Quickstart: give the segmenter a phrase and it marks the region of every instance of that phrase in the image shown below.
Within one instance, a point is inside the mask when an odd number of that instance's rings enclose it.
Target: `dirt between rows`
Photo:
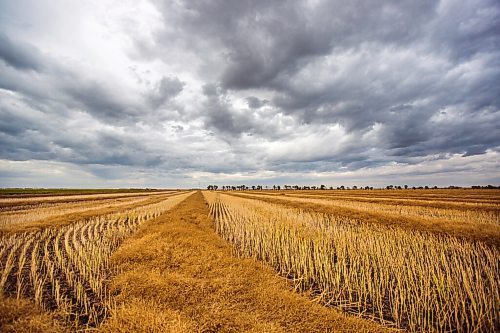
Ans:
[[[280,277],[271,269],[253,259],[235,257],[230,245],[220,238],[213,230],[207,207],[201,192],[197,192],[163,215],[146,224],[122,245],[112,258],[113,265],[121,272],[111,282],[111,287],[116,296],[117,309],[99,329],[104,332],[386,332],[390,330],[368,320],[346,316],[340,311],[322,306],[311,301],[306,295],[295,293],[287,280]]]

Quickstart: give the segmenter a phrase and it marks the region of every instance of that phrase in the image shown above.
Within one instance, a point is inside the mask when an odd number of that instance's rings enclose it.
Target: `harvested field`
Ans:
[[[379,332],[405,330],[412,332],[490,332],[500,325],[500,275],[499,191],[423,191],[268,191],[220,192],[166,191],[146,193],[118,193],[1,199],[0,225],[0,331],[31,331],[36,327],[41,332],[96,330],[107,332],[351,332],[356,331]]]
[[[69,202],[52,204],[47,207],[38,209],[36,205],[23,210],[0,213],[0,235],[5,234],[44,229],[42,228],[58,225],[66,225],[84,219],[123,211],[160,202],[171,196],[183,192],[168,192],[164,194],[135,198],[137,197],[115,199],[95,200],[88,200],[88,198],[77,203]]]
[[[270,269],[251,259],[241,259],[233,256],[231,247],[213,232],[212,223],[208,216],[208,210],[200,193],[197,193],[166,214],[146,225],[127,241],[112,257],[112,261],[121,273],[112,280],[111,287],[116,294],[117,307],[110,320],[101,327],[101,331],[110,332],[154,331],[163,332],[385,332],[390,330],[372,322],[347,316],[338,311],[324,307],[293,291],[290,284],[280,278]]]
[[[87,218],[71,224],[50,226],[37,231],[19,232],[0,238],[0,261],[1,265],[0,289],[4,295],[33,299],[36,304],[48,310],[57,310],[59,316],[66,326],[76,329],[89,326],[95,326],[106,317],[111,301],[105,282],[113,271],[108,264],[109,257],[127,235],[131,233],[142,223],[158,216],[193,193],[187,193],[156,198],[155,202],[130,208],[121,212]]]
[[[500,245],[500,204],[489,204],[485,207],[452,206],[448,208],[438,207],[432,203],[421,205],[406,204],[404,199],[399,199],[396,203],[378,202],[380,194],[385,196],[384,191],[370,191],[373,195],[371,202],[367,202],[365,198],[358,200],[353,199],[347,200],[345,196],[338,194],[327,197],[320,192],[315,195],[307,195],[281,192],[280,194],[268,193],[239,193],[234,195],[262,200],[268,202],[282,204],[301,209],[329,214],[340,215],[372,223],[391,225],[411,229],[451,235],[474,240],[478,240]],[[498,191],[491,194],[489,201],[494,202],[500,195]]]
[[[455,236],[454,227],[458,222],[452,220],[449,234],[442,228],[439,233],[427,231],[424,223],[401,227],[396,223],[382,223],[364,218],[363,214],[353,214],[345,208],[332,210],[318,210],[310,203],[329,205],[330,201],[324,202],[320,199],[292,197],[276,198],[261,194],[238,194],[230,195],[205,192],[217,232],[232,244],[241,255],[253,257],[268,263],[284,276],[294,280],[297,290],[312,291],[321,302],[372,318],[377,318],[383,322],[394,322],[397,326],[413,331],[450,331],[465,332],[494,330],[500,323],[498,311],[500,304],[500,276],[498,238],[493,242],[482,242]],[[490,225],[497,233],[499,227],[495,222]],[[361,212],[367,207],[360,203]],[[475,225],[471,219],[468,224]],[[488,232],[486,239],[492,235]]]

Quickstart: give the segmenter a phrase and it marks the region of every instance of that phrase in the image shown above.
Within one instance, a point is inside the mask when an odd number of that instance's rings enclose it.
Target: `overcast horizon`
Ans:
[[[84,1],[42,0],[0,0],[0,187],[45,187],[112,188],[125,187],[179,188],[205,187],[209,184],[228,185],[271,185],[383,186],[387,185],[440,186],[500,185],[500,3],[494,0],[398,1],[232,1],[88,0]]]

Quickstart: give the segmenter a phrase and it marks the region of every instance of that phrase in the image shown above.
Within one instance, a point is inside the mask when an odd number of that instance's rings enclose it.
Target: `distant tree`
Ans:
[[[434,186],[433,189],[438,189],[438,187],[436,186]]]
[[[275,188],[277,188],[277,190],[281,190],[281,186],[279,185]]]
[[[255,190],[255,186],[253,184],[252,186],[252,190]]]
[[[321,185],[320,188],[322,190],[326,190],[326,186],[325,185]]]
[[[262,186],[260,185],[258,185],[257,188],[257,190],[262,190]]]
[[[353,190],[357,190],[357,186],[355,185],[351,188],[353,188]]]
[[[207,188],[207,190],[213,190],[213,186],[212,185],[208,185]]]
[[[345,186],[343,185],[341,185],[339,189],[341,190],[345,190]]]
[[[407,189],[408,189],[408,185],[404,185],[404,188]]]
[[[400,190],[403,188],[401,186],[397,186],[397,189]]]
[[[213,189],[216,190],[218,189],[218,185],[213,185]]]
[[[429,186],[425,186],[425,189],[429,189]]]

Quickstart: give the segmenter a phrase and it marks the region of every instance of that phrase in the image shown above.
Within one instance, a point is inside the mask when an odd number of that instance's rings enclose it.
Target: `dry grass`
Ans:
[[[99,330],[105,332],[371,332],[394,331],[397,326],[412,331],[461,332],[488,332],[500,327],[500,226],[498,222],[499,191],[336,191],[274,192],[223,194],[203,192],[209,206],[205,204],[201,193],[171,192],[62,196],[56,198],[20,198],[7,204],[0,201],[0,218],[19,214],[18,220],[0,225],[0,332],[55,332],[71,330]],[[42,220],[30,219],[38,214]]]
[[[18,233],[0,238],[0,292],[20,299],[26,297],[33,299],[36,304],[45,309],[57,311],[60,320],[64,321],[66,326],[76,329],[96,326],[106,317],[113,304],[105,282],[113,272],[109,264],[109,258],[113,252],[120,245],[124,238],[131,234],[143,222],[158,216],[183,200],[193,193],[186,193],[168,197],[148,205],[132,208],[123,212],[96,217],[60,227],[51,227],[36,231]]]
[[[49,227],[63,226],[84,220],[106,215],[122,212],[141,207],[161,202],[168,198],[170,196],[185,192],[175,192],[177,193],[172,193],[157,195],[153,195],[137,202],[132,201],[125,204],[113,205],[99,205],[90,207],[81,211],[63,214],[58,213],[60,208],[64,210],[64,206],[59,206],[53,209],[53,210],[48,217],[38,220],[30,222],[5,224],[6,223],[0,223],[0,236],[6,236],[10,234],[34,231],[39,231]],[[35,208],[33,214],[37,214]],[[67,203],[67,205],[71,205],[71,203]],[[27,214],[31,214],[30,210]]]
[[[391,205],[353,201],[320,199],[307,197],[303,198],[293,195],[276,195],[239,193],[231,195],[249,198],[253,198],[272,203],[282,204],[292,207],[309,211],[335,215],[340,215],[369,223],[395,226],[409,229],[450,235],[462,238],[481,241],[494,245],[500,245],[500,226],[498,222],[498,211],[484,211],[476,209],[465,210],[447,209],[423,206],[401,205]]]
[[[385,199],[375,197],[371,198],[363,198],[349,196],[345,197],[339,196],[332,197],[321,195],[308,195],[293,194],[285,196],[287,200],[301,202],[325,205],[330,205],[345,208],[353,208],[360,211],[370,212],[374,211],[397,216],[410,217],[432,221],[435,220],[444,220],[457,223],[490,224],[500,225],[500,204],[496,205],[479,203],[455,203],[437,204],[433,201],[420,201],[409,199]],[[251,194],[254,196],[263,196],[258,194]]]
[[[52,203],[47,203],[27,206],[17,209],[21,207],[12,206],[0,212],[0,226],[21,223],[27,223],[34,222],[68,214],[79,213],[91,210],[98,210],[104,208],[119,208],[122,206],[133,205],[151,199],[148,197],[131,197],[133,198],[121,199],[93,200],[88,200],[76,202]]]
[[[28,300],[19,300],[0,297],[0,332],[7,333],[32,332],[48,332],[52,333],[67,332],[67,329],[61,326],[54,315],[48,313]]]
[[[64,194],[65,192],[61,194],[48,194],[44,195],[28,194],[4,196],[0,195],[0,207],[18,205],[41,204],[39,203],[71,202],[89,200],[135,197],[142,196],[148,196],[160,194],[164,194],[178,192],[173,190],[138,192],[140,191],[130,192],[104,193],[84,194],[86,190],[79,190],[82,192],[78,194],[78,190],[69,190],[75,192],[71,194]]]
[[[293,279],[298,290],[312,290],[320,302],[387,322],[392,322],[411,331],[468,332],[494,331],[500,324],[498,309],[500,305],[500,272],[498,247],[448,236],[380,224],[368,223],[350,216],[309,212],[255,200],[205,192],[215,223],[216,231],[232,244],[241,255],[255,257],[268,263],[283,275]]]
[[[99,329],[105,332],[382,332],[390,330],[372,322],[346,316],[337,310],[324,307],[293,291],[289,282],[276,275],[274,271],[252,259],[243,259],[232,256],[232,247],[213,232],[212,223],[202,197],[199,193],[190,197],[175,208],[153,221],[149,222],[127,240],[112,257],[112,262],[120,272],[110,283],[116,298],[117,305],[110,318]]]
[[[260,193],[275,194],[279,195],[283,193],[302,195],[322,195],[336,197],[364,197],[372,199],[382,198],[391,199],[420,200],[434,202],[434,201],[455,202],[482,203],[500,203],[500,191],[496,189],[487,190],[483,189],[478,190],[474,189],[440,189],[418,190],[379,190],[324,190],[274,191],[260,191]]]

